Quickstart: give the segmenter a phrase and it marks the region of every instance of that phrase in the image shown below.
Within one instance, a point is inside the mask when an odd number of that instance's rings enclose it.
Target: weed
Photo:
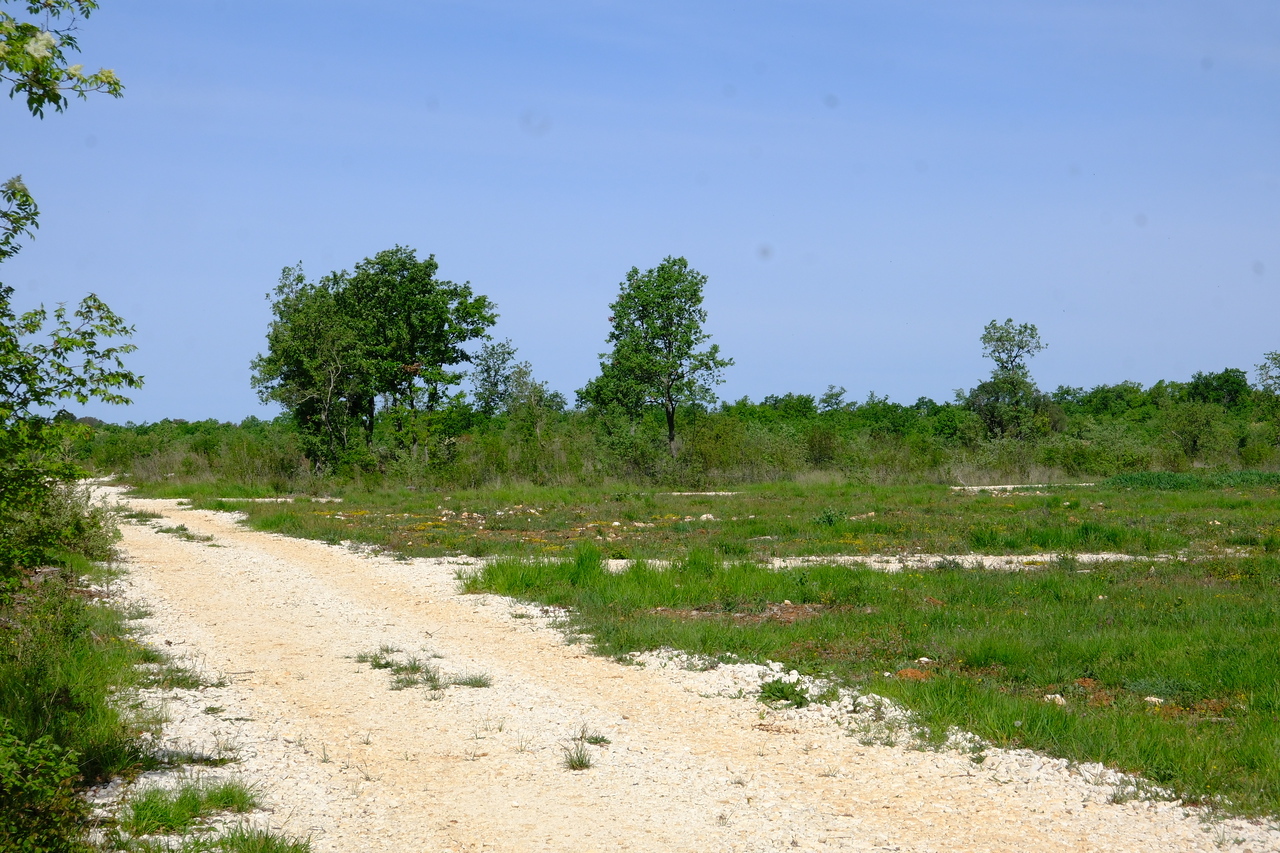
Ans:
[[[575,771],[589,769],[593,764],[593,760],[585,742],[575,740],[574,742],[562,748],[564,753],[563,762],[567,769]]]
[[[606,745],[611,744],[611,740],[607,737],[598,731],[589,729],[584,723],[581,729],[575,740],[592,745]]]
[[[825,507],[814,517],[813,522],[816,525],[829,528],[834,527],[840,523],[844,518],[840,512],[830,507]]]
[[[784,702],[795,708],[802,708],[810,704],[811,700],[805,688],[796,683],[786,681],[782,679],[776,679],[762,683],[759,698],[760,702]]]
[[[184,523],[174,526],[158,528],[158,532],[175,536],[186,541],[207,543],[212,541],[214,537],[210,535],[205,535],[197,534],[189,530]]]
[[[296,839],[278,835],[266,829],[255,828],[241,825],[234,827],[213,842],[212,850],[216,853],[311,853],[311,842],[307,839]]]
[[[450,678],[450,683],[457,686],[462,686],[474,688],[487,688],[492,686],[492,680],[490,676],[484,673],[463,673]]]

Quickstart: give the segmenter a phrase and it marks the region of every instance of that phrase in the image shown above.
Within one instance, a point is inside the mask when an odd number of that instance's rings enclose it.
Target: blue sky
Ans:
[[[108,0],[80,29],[83,63],[114,68],[127,86],[123,100],[96,97],[36,121],[15,101],[0,111],[0,173],[23,175],[43,210],[39,236],[0,270],[21,306],[74,300],[93,290],[138,328],[131,366],[147,378],[129,409],[88,408],[111,421],[269,416],[249,387],[249,362],[264,346],[271,290],[282,267],[299,261],[315,277],[400,243],[437,257],[442,277],[467,281],[499,304],[498,338],[510,337],[540,377],[569,396],[595,374],[607,331],[608,306],[627,270],[679,254],[707,276],[711,335],[736,362],[718,391],[724,399],[845,386],[851,398],[944,399],[988,374],[977,339],[989,319],[1036,323],[1049,348],[1030,364],[1040,387],[1188,378],[1194,371],[1251,367],[1280,345],[1280,11],[1274,0],[1199,2],[589,2],[242,2]]]

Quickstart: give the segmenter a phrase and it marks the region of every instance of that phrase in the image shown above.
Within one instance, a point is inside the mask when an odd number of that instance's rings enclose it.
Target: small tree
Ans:
[[[982,420],[990,437],[1023,437],[1049,431],[1052,421],[1050,402],[1035,386],[1026,363],[1028,358],[1045,349],[1047,345],[1041,342],[1036,325],[1027,323],[1015,325],[1011,318],[1002,323],[991,321],[986,325],[980,339],[984,356],[996,362],[991,377],[961,397],[961,401]]]
[[[517,348],[512,345],[509,338],[499,342],[486,342],[472,358],[473,368],[470,373],[476,410],[490,417],[505,410],[511,396],[513,374],[519,366],[514,361]]]
[[[128,403],[121,390],[140,387],[142,379],[124,368],[122,356],[134,350],[131,344],[104,346],[105,339],[130,336],[134,332],[95,295],[88,294],[71,315],[61,304],[52,312],[53,327],[45,329],[50,315],[43,306],[19,315],[13,310],[13,289],[0,283],[0,574],[11,581],[15,570],[51,559],[69,536],[72,519],[52,520],[48,511],[57,491],[81,472],[61,454],[62,443],[73,428],[71,417],[53,411],[65,400]],[[81,65],[68,65],[66,52],[79,50],[75,35],[78,17],[86,17],[99,5],[91,0],[29,0],[21,4],[31,21],[0,10],[0,79],[11,84],[10,97],[24,93],[29,113],[42,119],[46,105],[61,113],[66,108],[69,94],[84,98],[92,91],[119,97],[124,88],[110,69],[86,75]],[[19,175],[0,183],[0,262],[14,256],[21,249],[20,237],[33,235],[38,225],[38,207]]]
[[[1029,373],[1025,360],[1047,348],[1046,344],[1042,343],[1035,325],[1026,323],[1015,326],[1012,319],[1006,319],[1003,324],[992,321],[987,324],[981,337],[984,357],[991,358],[996,364],[995,373],[1014,374],[1026,377]]]
[[[708,278],[689,267],[687,259],[666,257],[658,267],[642,272],[633,266],[620,286],[619,297],[610,305],[612,330],[607,340],[613,345],[612,353],[601,353],[601,373],[577,393],[581,402],[600,407],[618,405],[635,417],[647,406],[659,405],[665,414],[670,454],[676,456],[675,416],[678,405],[714,402],[713,385],[721,382],[721,371],[734,363],[720,357],[718,344],[699,350],[711,337],[702,330],[708,314],[702,306],[703,288]]]

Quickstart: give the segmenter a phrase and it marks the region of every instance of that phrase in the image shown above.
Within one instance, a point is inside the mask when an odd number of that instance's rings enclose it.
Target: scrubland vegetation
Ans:
[[[589,635],[600,652],[614,655],[667,646],[712,658],[767,659],[901,700],[937,738],[956,725],[1000,745],[1021,745],[1130,770],[1177,794],[1238,813],[1280,815],[1280,519],[1280,352],[1265,353],[1254,383],[1237,367],[1160,382],[1038,389],[1027,361],[1045,347],[1034,325],[990,322],[979,339],[992,375],[947,401],[847,400],[844,388],[719,402],[713,390],[733,363],[704,333],[703,276],[678,257],[624,276],[598,374],[570,398],[540,382],[512,344],[488,339],[498,306],[469,286],[436,279],[436,260],[399,246],[309,282],[299,264],[281,273],[265,352],[253,361],[253,386],[285,412],[275,420],[111,425],[58,410],[65,401],[121,403],[142,381],[124,366],[133,329],[91,293],[73,310],[14,312],[12,287],[0,286],[0,849],[85,850],[85,785],[156,764],[137,736],[151,724],[127,698],[161,659],[131,638],[124,615],[98,600],[94,585],[108,576],[116,520],[75,485],[83,474],[115,475],[141,493],[243,512],[252,527],[331,541],[368,543],[403,557],[454,554],[498,557],[461,581],[473,589],[571,607],[572,630]],[[30,6],[42,23],[0,14],[0,72],[38,117],[90,92],[123,93],[115,73],[69,64],[77,21],[97,4],[55,0]],[[187,826],[213,808],[250,809],[252,794],[196,789],[139,796],[116,836],[122,845],[155,826]],[[0,262],[37,228],[38,206],[19,176],[0,183]],[[307,849],[300,843],[243,828],[184,849]],[[893,574],[820,561],[825,555],[932,555]],[[433,668],[382,656],[401,686],[443,686]],[[965,568],[955,557],[968,553],[1029,556],[1017,573]],[[586,729],[564,756],[572,770],[591,766]],[[950,486],[1041,483],[1015,492],[955,492]],[[1088,565],[1075,557],[1089,551],[1128,557]],[[779,569],[764,560],[804,556],[818,561]],[[812,698],[778,687],[773,698],[799,705]],[[638,560],[622,572],[605,571],[604,558]],[[285,496],[293,503],[246,503],[235,499]],[[484,673],[452,683],[485,688]]]

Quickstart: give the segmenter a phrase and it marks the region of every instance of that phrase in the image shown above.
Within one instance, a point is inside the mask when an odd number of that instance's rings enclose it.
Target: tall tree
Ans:
[[[1015,324],[1011,318],[1001,323],[991,321],[986,325],[980,339],[984,356],[996,363],[990,378],[959,399],[982,420],[990,437],[1024,438],[1049,431],[1052,421],[1051,401],[1037,389],[1031,378],[1027,360],[1047,347],[1041,340],[1035,324]]]
[[[703,328],[708,316],[702,305],[706,276],[691,268],[685,258],[666,257],[658,267],[642,272],[634,266],[621,284],[618,299],[610,305],[612,329],[606,341],[613,345],[612,352],[600,354],[601,373],[577,393],[582,403],[602,407],[618,405],[635,416],[647,406],[660,406],[666,416],[668,448],[674,458],[677,452],[675,415],[678,405],[714,402],[713,385],[720,383],[722,371],[734,362],[720,357],[718,344],[699,349],[710,337]]]
[[[307,282],[300,265],[285,269],[272,295],[274,319],[267,334],[268,350],[252,361],[253,381],[261,399],[280,403],[292,416],[317,460],[340,462],[361,434],[369,445],[381,410],[399,425],[437,407],[446,388],[461,381],[465,374],[453,368],[470,359],[461,344],[483,336],[496,319],[495,307],[486,297],[473,294],[470,285],[435,279],[437,265],[433,255],[419,262],[413,249],[398,246],[358,263],[354,273],[334,272],[316,282]]]

